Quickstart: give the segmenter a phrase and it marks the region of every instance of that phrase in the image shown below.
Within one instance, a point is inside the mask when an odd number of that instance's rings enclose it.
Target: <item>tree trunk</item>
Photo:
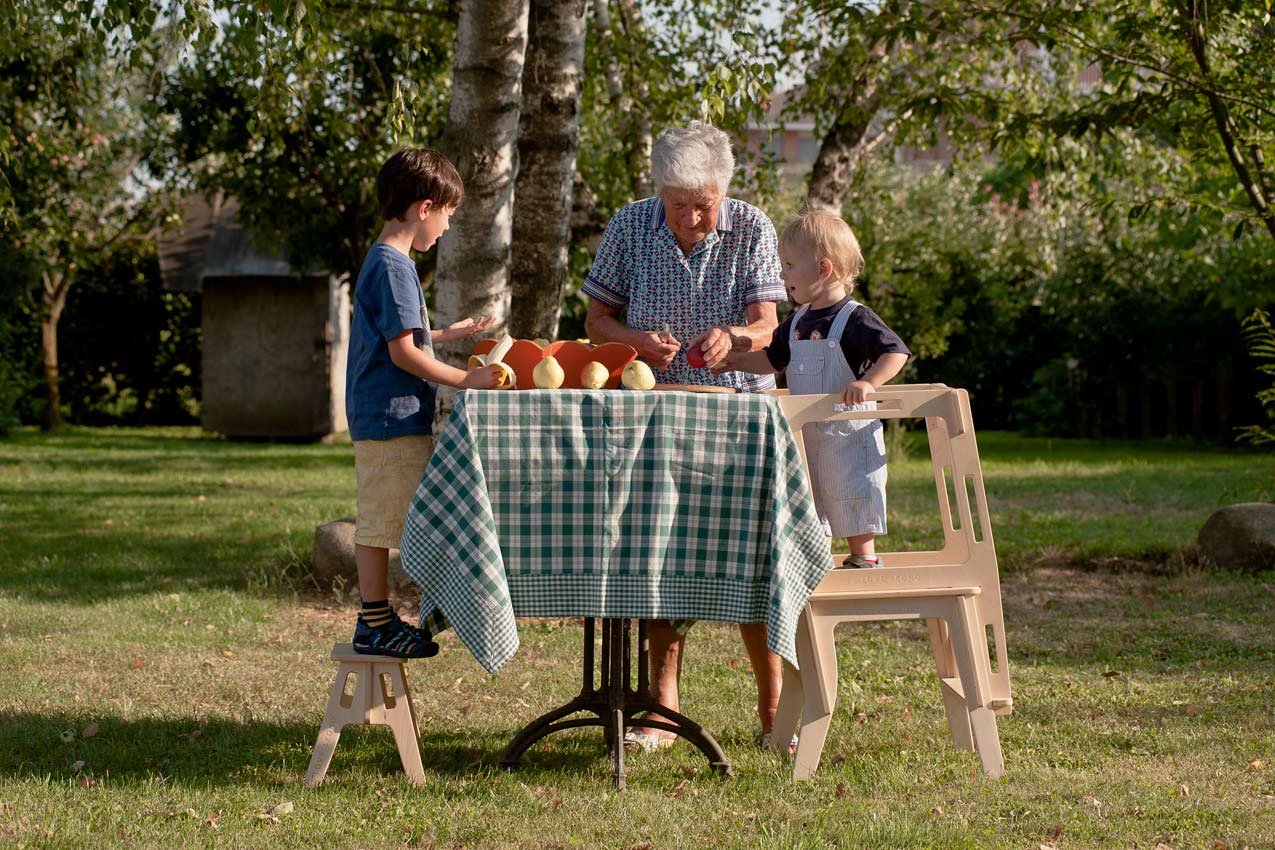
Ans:
[[[442,149],[456,165],[465,183],[465,199],[455,214],[450,230],[439,242],[435,280],[435,327],[441,327],[468,316],[496,315],[495,334],[507,331],[509,299],[509,262],[522,73],[526,46],[528,10],[527,0],[461,0],[457,27],[452,94]],[[473,343],[472,337],[439,348],[439,357],[462,368]],[[441,393],[440,415],[450,411],[452,394]]]
[[[51,272],[45,271],[42,277],[42,310],[40,319],[42,366],[45,390],[45,404],[41,424],[43,430],[51,430],[60,424],[60,399],[57,327],[64,308],[71,281],[70,273],[57,271]]]
[[[523,75],[523,92],[518,149],[519,162],[513,216],[511,335],[517,338],[555,338],[567,276],[569,226],[572,211],[573,183],[578,143],[588,0],[531,0],[527,57]]]
[[[860,87],[856,86],[838,120],[825,134],[811,172],[808,188],[808,204],[813,208],[827,211],[839,215],[854,178],[860,160],[869,146],[875,147],[884,136],[885,130],[869,140],[868,131],[880,107],[875,85],[866,98],[858,98],[857,91]]]

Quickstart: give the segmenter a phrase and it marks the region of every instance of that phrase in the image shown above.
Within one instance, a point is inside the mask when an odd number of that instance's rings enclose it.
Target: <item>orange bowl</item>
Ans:
[[[584,366],[591,361],[601,362],[608,370],[609,376],[604,388],[614,389],[619,386],[623,368],[637,357],[635,349],[625,344],[611,343],[595,346],[573,340],[564,340],[551,343],[543,349],[531,340],[515,340],[503,359],[514,371],[518,378],[516,388],[520,390],[535,389],[532,373],[536,365],[547,355],[555,356],[562,368],[565,376],[562,388],[571,389],[581,389],[580,375]],[[474,344],[474,354],[485,355],[495,347],[497,341],[493,339],[483,339]]]

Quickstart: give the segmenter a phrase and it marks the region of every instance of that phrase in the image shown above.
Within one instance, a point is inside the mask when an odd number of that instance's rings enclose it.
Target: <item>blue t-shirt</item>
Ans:
[[[385,440],[408,435],[431,435],[435,410],[436,386],[397,367],[390,358],[388,341],[410,329],[417,349],[431,348],[429,321],[415,265],[409,257],[388,245],[378,242],[373,245],[363,263],[355,289],[346,378],[346,410],[351,440]]]

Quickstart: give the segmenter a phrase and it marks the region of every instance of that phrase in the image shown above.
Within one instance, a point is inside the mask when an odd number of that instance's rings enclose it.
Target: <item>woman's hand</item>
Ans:
[[[681,346],[677,339],[669,333],[644,332],[642,344],[639,353],[647,362],[650,366],[663,370],[669,367]]]
[[[432,338],[434,342],[443,343],[473,335],[483,332],[492,326],[497,319],[493,316],[471,317],[461,320],[433,333]]]
[[[728,327],[713,327],[698,336],[692,344],[690,348],[700,347],[705,367],[717,373],[722,372],[721,366],[735,347],[735,340]]]
[[[875,392],[876,388],[871,382],[864,380],[856,380],[845,387],[842,394],[842,401],[846,404],[859,404],[868,400],[869,396]]]

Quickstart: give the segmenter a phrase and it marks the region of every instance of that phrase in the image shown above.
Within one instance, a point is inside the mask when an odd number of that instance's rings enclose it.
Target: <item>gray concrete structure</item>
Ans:
[[[350,310],[348,285],[319,270],[292,271],[281,252],[262,252],[237,222],[235,201],[216,198],[210,203],[196,196],[187,203],[187,226],[160,239],[160,261],[165,289],[202,292],[202,420],[205,428],[232,438],[316,439],[348,429],[344,406],[344,385]]]

